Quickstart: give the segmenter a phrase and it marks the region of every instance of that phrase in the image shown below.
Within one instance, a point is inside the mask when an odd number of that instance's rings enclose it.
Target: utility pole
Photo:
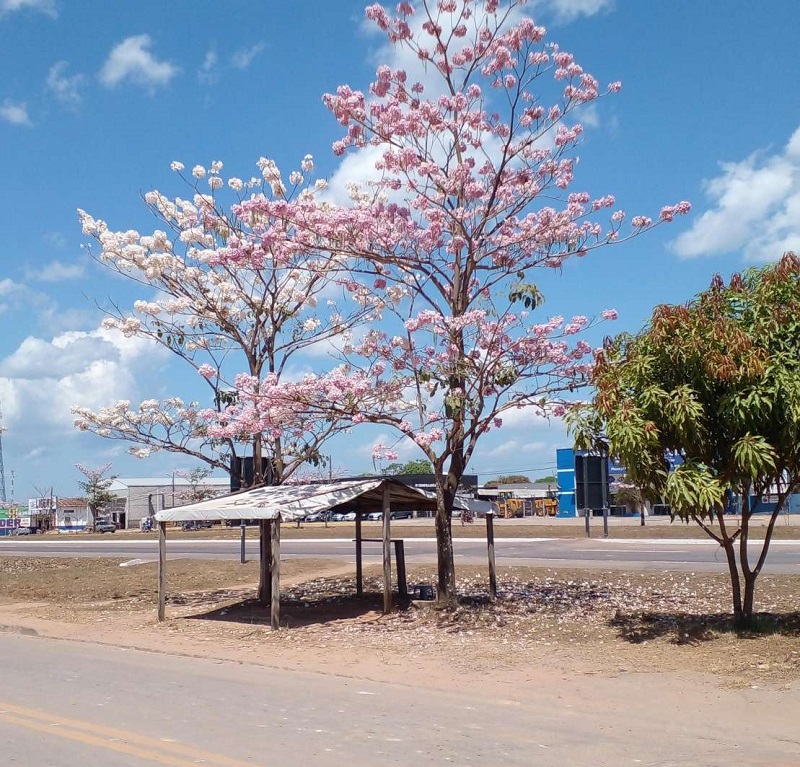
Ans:
[[[0,502],[7,502],[4,465],[3,461],[2,438],[2,434],[5,430],[2,423],[2,411],[0,408]]]

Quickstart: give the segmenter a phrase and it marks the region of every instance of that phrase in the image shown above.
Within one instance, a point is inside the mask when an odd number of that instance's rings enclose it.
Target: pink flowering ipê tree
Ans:
[[[504,412],[526,406],[547,417],[563,415],[572,391],[585,383],[593,348],[577,335],[599,321],[616,317],[612,309],[599,317],[539,318],[541,297],[531,274],[538,269],[559,269],[566,260],[627,239],[689,211],[688,202],[664,207],[656,219],[637,215],[628,222],[611,195],[595,196],[572,190],[575,154],[583,129],[572,115],[601,96],[619,91],[619,82],[604,88],[524,13],[522,0],[421,0],[399,4],[394,15],[377,3],[366,8],[367,17],[388,36],[392,61],[410,62],[406,68],[381,65],[367,95],[344,84],[323,100],[346,133],[334,146],[334,153],[366,152],[375,159],[373,178],[351,190],[351,204],[304,209],[297,225],[308,237],[327,242],[332,254],[347,258],[354,280],[387,297],[383,324],[341,348],[346,373],[371,377],[393,394],[372,409],[362,405],[347,412],[347,398],[322,400],[330,379],[325,374],[305,380],[307,408],[395,427],[400,438],[413,441],[434,467],[437,494],[438,592],[442,602],[455,598],[455,577],[451,527],[454,494],[482,435],[501,426]]]
[[[133,453],[143,458],[157,449],[186,454],[216,468],[231,471],[231,458],[248,452],[253,456],[254,484],[263,484],[262,457],[268,459],[273,483],[279,484],[293,475],[303,464],[323,461],[320,444],[342,425],[329,419],[303,419],[303,414],[286,407],[267,409],[273,391],[279,390],[297,357],[314,345],[323,343],[371,317],[376,308],[372,296],[338,275],[342,265],[327,253],[320,253],[311,240],[300,238],[291,223],[296,208],[313,209],[325,182],[311,180],[313,161],[309,154],[285,180],[273,161],[262,157],[257,164],[259,175],[251,179],[223,178],[221,161],[207,168],[196,164],[189,175],[178,161],[171,166],[189,188],[189,196],[170,198],[156,190],[143,197],[159,226],[153,232],[113,231],[105,222],[79,210],[84,233],[94,238],[99,246],[96,261],[141,287],[143,294],[130,311],[112,304],[103,324],[127,335],[146,338],[165,348],[197,372],[209,388],[207,402],[187,402],[179,396],[147,400],[135,406],[124,400],[97,411],[75,407],[76,426],[107,438],[129,441]],[[249,406],[248,396],[263,394],[261,414]]]

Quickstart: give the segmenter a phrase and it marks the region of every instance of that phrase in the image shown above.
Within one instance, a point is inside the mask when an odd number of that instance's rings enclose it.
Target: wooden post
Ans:
[[[601,467],[601,494],[603,510],[603,522],[604,538],[607,538],[609,534],[608,529],[608,520],[609,512],[607,487],[608,481],[608,457],[604,455],[601,455],[600,465]]]
[[[497,599],[497,580],[495,556],[495,549],[493,525],[494,514],[492,510],[486,513],[486,529],[489,572],[489,581],[490,597],[493,602]]]
[[[274,631],[280,628],[280,550],[281,522],[280,515],[274,519],[270,520],[270,556],[271,586],[270,590],[271,604],[271,627]]]
[[[259,583],[258,600],[260,604],[266,606],[271,604],[271,584],[270,561],[270,537],[266,520],[259,520],[259,528],[260,568]]]
[[[588,468],[588,456],[584,455],[583,462],[583,488],[585,519],[585,528],[586,536],[590,538],[590,515],[591,511],[589,507]]]
[[[356,581],[357,597],[363,596],[363,577],[362,538],[362,513],[357,511],[355,528],[356,536],[355,546],[356,556]]]
[[[408,592],[406,572],[404,548],[404,542],[401,538],[394,541],[395,549],[397,576],[399,596],[405,600],[408,596]]]
[[[246,564],[246,525],[242,519],[240,534],[241,534],[240,545],[240,560],[241,564]]]
[[[166,595],[166,522],[163,521],[159,523],[159,545],[158,550],[159,554],[158,565],[158,621],[165,621]]]
[[[391,542],[390,519],[391,515],[390,492],[390,484],[386,482],[383,489],[383,501],[382,505],[383,513],[383,523],[382,527],[383,535],[383,568],[384,590],[384,614],[390,613],[392,608],[391,585]]]

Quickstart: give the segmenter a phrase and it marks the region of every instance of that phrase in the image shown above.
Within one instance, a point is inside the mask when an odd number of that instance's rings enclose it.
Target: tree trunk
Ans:
[[[640,526],[644,527],[646,523],[645,521],[646,515],[645,513],[646,509],[644,502],[643,501],[640,505]]]
[[[756,581],[758,573],[754,572],[744,576],[744,595],[741,614],[740,618],[737,622],[737,627],[744,628],[751,626],[753,621],[754,595]]]
[[[443,487],[437,477],[437,505],[435,521],[437,544],[438,588],[437,599],[439,604],[451,604],[455,602],[456,596],[454,558],[451,522],[451,512],[448,510]]]
[[[731,580],[734,622],[738,626],[743,622],[743,610],[740,579],[733,542],[729,539],[725,539],[723,545],[728,563]]]

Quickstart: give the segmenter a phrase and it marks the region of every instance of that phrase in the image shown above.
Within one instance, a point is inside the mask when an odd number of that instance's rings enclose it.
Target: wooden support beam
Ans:
[[[271,604],[271,627],[274,631],[280,628],[280,554],[281,520],[279,516],[277,518],[270,520],[270,556],[269,560],[271,575],[271,586],[270,590]]]
[[[363,596],[363,555],[362,532],[362,513],[357,511],[355,528],[356,536],[355,544],[356,562],[356,581],[357,597]]]
[[[271,605],[271,584],[270,561],[270,536],[267,520],[259,520],[259,581],[258,600],[261,605],[266,606]]]
[[[397,577],[399,596],[403,599],[408,598],[408,592],[406,570],[405,562],[404,543],[404,539],[394,539],[396,563]]]
[[[392,608],[391,581],[391,542],[390,519],[391,515],[390,492],[390,486],[387,481],[384,486],[383,491],[382,507],[383,513],[383,523],[382,527],[383,537],[383,568],[384,590],[384,614],[390,613]]]
[[[489,583],[490,597],[493,602],[497,599],[497,578],[495,558],[495,549],[493,523],[494,517],[494,513],[490,511],[486,513],[486,529],[489,571]]]
[[[158,571],[158,621],[165,621],[166,599],[166,521],[159,522]]]

